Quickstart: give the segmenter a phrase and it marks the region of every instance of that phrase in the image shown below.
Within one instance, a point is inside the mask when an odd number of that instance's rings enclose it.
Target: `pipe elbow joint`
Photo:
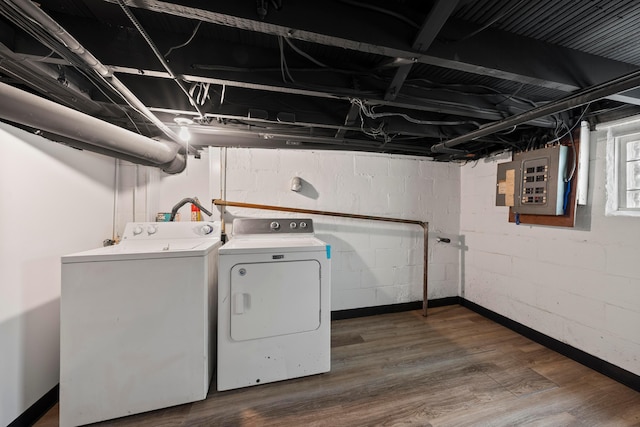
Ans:
[[[175,158],[171,161],[161,166],[162,170],[166,173],[171,174],[177,174],[183,172],[186,168],[186,156],[183,154],[176,154]]]

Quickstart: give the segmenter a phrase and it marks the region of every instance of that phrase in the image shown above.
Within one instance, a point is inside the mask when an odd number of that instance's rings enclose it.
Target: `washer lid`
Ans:
[[[322,241],[314,237],[280,237],[276,238],[233,238],[218,250],[220,254],[243,254],[260,253],[283,252],[294,252],[329,251],[329,245]]]
[[[177,240],[149,240],[133,242],[132,241],[124,242],[119,244],[66,255],[60,258],[63,264],[74,263],[125,260],[134,260],[164,258],[193,257],[203,256],[218,248],[221,244],[220,240],[208,239],[179,239]]]

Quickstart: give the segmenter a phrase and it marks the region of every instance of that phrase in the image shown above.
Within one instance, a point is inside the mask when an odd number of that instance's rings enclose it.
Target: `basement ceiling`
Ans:
[[[180,120],[190,119],[191,146],[218,146],[350,150],[427,156],[442,161],[477,159],[504,150],[521,150],[550,143],[568,133],[581,119],[595,123],[640,113],[640,90],[633,89],[589,102],[574,102],[571,107],[468,140],[453,149],[434,149],[442,143],[558,100],[637,70],[640,65],[640,5],[634,0],[535,0],[389,0],[385,1],[329,0],[318,2],[285,0],[181,1],[133,0],[4,0],[0,5],[0,80],[143,135],[164,138],[167,128],[178,133]],[[42,24],[45,18],[56,25]]]

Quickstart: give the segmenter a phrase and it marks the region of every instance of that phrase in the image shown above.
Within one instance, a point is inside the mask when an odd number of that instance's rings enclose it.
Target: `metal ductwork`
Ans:
[[[180,147],[170,141],[159,141],[140,135],[37,96],[0,82],[0,97],[3,101],[0,105],[0,117],[10,121],[28,126],[78,141],[85,144],[82,148],[145,165],[152,165],[160,168],[164,171],[171,174],[178,173],[184,170],[186,166],[186,157],[178,152]]]
[[[174,131],[168,127],[153,114],[117,77],[113,75],[110,69],[99,61],[92,53],[87,50],[69,33],[52,18],[40,9],[38,5],[30,0],[12,0],[7,4],[12,8],[23,15],[28,19],[35,22],[56,39],[63,44],[67,51],[74,55],[83,63],[90,68],[101,78],[108,82],[111,87],[133,108],[149,120],[171,140],[180,146],[182,151],[186,149],[185,145]],[[65,57],[65,52],[56,52],[62,56]],[[56,50],[51,45],[47,47]]]

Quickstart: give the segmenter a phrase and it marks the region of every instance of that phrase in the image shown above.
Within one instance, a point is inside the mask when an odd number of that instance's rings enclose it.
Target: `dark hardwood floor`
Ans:
[[[332,369],[330,373],[225,392],[211,391],[207,400],[95,424],[101,427],[110,426],[375,426],[640,426],[640,393],[525,338],[463,307],[455,305],[430,309],[427,319],[414,311],[334,321],[332,325]],[[37,423],[37,427],[59,426],[57,405]]]

